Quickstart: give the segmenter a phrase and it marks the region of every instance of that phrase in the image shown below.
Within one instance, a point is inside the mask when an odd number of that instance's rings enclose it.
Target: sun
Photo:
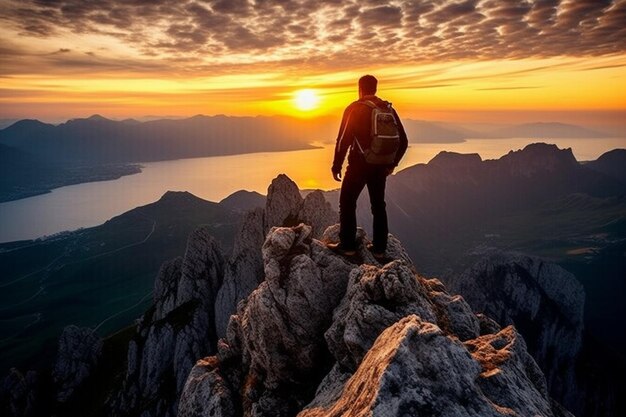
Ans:
[[[314,90],[310,89],[302,89],[304,90],[299,90],[294,93],[294,103],[297,108],[302,111],[309,111],[314,109],[318,107],[320,101],[320,97],[318,95]]]

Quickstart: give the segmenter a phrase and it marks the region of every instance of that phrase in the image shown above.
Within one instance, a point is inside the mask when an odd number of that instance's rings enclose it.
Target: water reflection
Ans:
[[[302,151],[277,152],[198,158],[150,163],[145,163],[142,173],[110,181],[82,184],[59,188],[48,194],[0,204],[0,242],[34,238],[67,230],[97,225],[132,208],[154,202],[168,190],[185,190],[207,200],[218,201],[235,191],[242,189],[251,190],[266,194],[269,183],[279,173],[285,173],[297,183],[300,188],[332,189],[341,186],[331,178],[330,168],[334,146],[325,144],[322,148]],[[498,158],[512,149],[519,149],[537,140],[529,139],[473,139],[462,143],[444,144],[411,144],[399,170],[418,163],[425,163],[442,150],[470,153],[479,153],[484,160]],[[557,144],[560,148],[571,147],[578,160],[592,160],[608,150],[626,146],[626,139],[557,139],[549,142]]]

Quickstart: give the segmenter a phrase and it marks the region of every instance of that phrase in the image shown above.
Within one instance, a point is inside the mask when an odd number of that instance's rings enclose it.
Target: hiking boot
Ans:
[[[353,256],[356,254],[356,250],[346,248],[339,243],[327,243],[326,246],[331,250],[345,256]]]
[[[377,260],[384,260],[385,258],[385,250],[382,250],[376,249],[372,243],[367,243],[367,248]]]

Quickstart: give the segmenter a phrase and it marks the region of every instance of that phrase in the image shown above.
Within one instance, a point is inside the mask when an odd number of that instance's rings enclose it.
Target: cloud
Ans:
[[[336,0],[182,0],[175,2],[163,0],[101,0],[94,2],[79,0],[0,0],[0,22],[15,39],[42,39],[63,40],[69,34],[103,36],[125,46],[127,55],[132,51],[130,68],[144,67],[139,61],[159,61],[144,66],[156,68],[169,65],[173,71],[183,70],[243,66],[253,63],[301,67],[317,70],[347,68],[366,59],[367,64],[435,62],[469,59],[475,60],[567,56],[600,56],[626,52],[626,0],[394,0],[382,5],[379,1]],[[98,52],[99,58],[94,67],[123,68],[123,62],[105,63],[107,54]],[[89,67],[77,57],[70,62],[48,61],[48,65]],[[81,48],[71,46],[54,50],[68,58]],[[25,61],[32,61],[28,50],[22,50]]]
[[[366,27],[389,26],[401,27],[402,11],[401,7],[387,6],[380,6],[372,8],[366,9],[361,12],[358,20],[361,26]]]

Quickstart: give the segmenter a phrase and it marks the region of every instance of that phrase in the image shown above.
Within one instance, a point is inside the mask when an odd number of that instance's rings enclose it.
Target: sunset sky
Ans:
[[[356,79],[367,72],[379,77],[379,95],[393,102],[402,117],[470,122],[555,120],[600,125],[618,125],[626,120],[626,0],[546,0],[524,1],[484,0],[448,1],[231,0],[130,1],[27,0],[14,1],[0,0],[0,119],[29,118],[56,121],[98,113],[111,118],[139,117],[147,115],[189,116],[197,114],[324,116],[338,114],[356,95]],[[300,90],[310,90],[316,104],[301,107],[295,98]]]

